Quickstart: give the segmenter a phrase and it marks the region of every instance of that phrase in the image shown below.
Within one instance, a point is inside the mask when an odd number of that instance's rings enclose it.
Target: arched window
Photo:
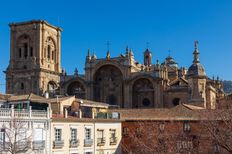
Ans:
[[[54,60],[54,51],[52,51],[52,60]]]
[[[19,58],[23,57],[22,56],[22,51],[20,47],[19,49]]]
[[[48,51],[47,58],[50,59],[50,54],[51,50],[50,52],[51,48],[49,44],[48,47]]]
[[[24,57],[27,58],[28,54],[28,44],[26,42],[24,45]]]
[[[21,83],[21,89],[22,91],[25,87],[24,88],[24,83]]]
[[[117,97],[116,99],[115,95],[112,94],[108,96],[106,102],[107,103],[111,105],[117,105]]]
[[[33,55],[33,47],[30,47],[30,57],[34,56]]]
[[[123,83],[123,75],[120,70],[120,69],[115,66],[111,65],[103,65],[98,69],[94,75],[94,99],[95,101],[106,102],[112,105],[118,105],[122,107],[123,107]]]
[[[145,107],[146,108],[150,107],[154,107],[154,89],[153,84],[149,79],[145,78],[141,78],[137,80],[136,80],[133,85],[132,90],[132,103],[133,101],[132,107],[135,108],[141,108]]]
[[[84,99],[85,97],[85,89],[83,84],[78,81],[75,81],[71,83],[70,84],[67,88],[67,91],[68,95],[72,96],[70,95],[75,95],[76,98],[80,98]]]

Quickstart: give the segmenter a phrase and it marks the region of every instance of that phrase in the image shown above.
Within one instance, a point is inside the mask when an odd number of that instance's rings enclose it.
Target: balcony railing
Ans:
[[[117,137],[111,137],[110,140],[110,145],[116,145],[117,143]]]
[[[120,114],[117,112],[98,112],[97,114],[96,112],[94,118],[99,119],[120,119]]]
[[[84,146],[92,146],[93,144],[93,139],[84,139]]]
[[[50,118],[49,115],[49,108],[46,112],[46,110],[36,110],[28,109],[30,110],[26,109],[27,110],[21,109],[22,110],[15,109],[11,107],[12,108],[0,108],[0,117],[7,118],[32,118],[39,119]]]
[[[45,141],[33,141],[32,144],[33,150],[40,150],[45,149]]]
[[[58,141],[53,141],[53,147],[56,148],[63,148],[64,144],[64,141],[62,140]]]
[[[70,140],[69,144],[70,142],[70,148],[75,148],[79,146],[79,140],[77,139],[73,140]]]
[[[7,142],[3,141],[5,142],[0,142],[0,150],[6,151],[8,151],[13,148],[15,148],[16,151],[26,152],[27,151],[30,149],[31,149],[31,142],[29,141],[18,141],[13,143],[9,142]],[[0,151],[1,154],[2,151]]]
[[[103,138],[97,138],[97,144],[98,146],[102,146],[105,145],[105,137],[101,137]]]

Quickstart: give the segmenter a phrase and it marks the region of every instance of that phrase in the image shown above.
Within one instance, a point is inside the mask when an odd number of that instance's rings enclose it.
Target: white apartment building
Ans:
[[[70,117],[68,118],[52,118],[51,129],[51,141],[52,149],[51,147],[52,154],[113,154],[120,153],[121,128],[121,121],[117,119],[92,119],[80,118],[82,119]]]
[[[21,109],[17,108],[13,105],[10,106],[12,107],[8,108],[1,107],[0,110],[0,147],[1,153],[6,154],[10,153],[35,154],[49,154],[50,152],[50,116],[50,110],[43,111],[45,110],[32,110],[31,106],[27,109]]]

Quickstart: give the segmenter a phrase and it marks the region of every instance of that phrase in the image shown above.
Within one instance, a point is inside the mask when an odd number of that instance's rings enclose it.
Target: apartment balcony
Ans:
[[[32,145],[33,150],[41,150],[45,149],[45,141],[34,141],[33,140]]]
[[[117,143],[117,137],[111,137],[110,140],[110,145],[116,145]]]
[[[94,118],[97,119],[120,119],[120,114],[117,112],[97,112],[96,114],[95,112]]]
[[[62,140],[58,141],[53,141],[53,148],[57,149],[62,148],[63,148],[64,144],[64,141]]]
[[[92,146],[93,144],[93,139],[84,139],[84,146]]]
[[[0,117],[5,118],[18,118],[27,119],[31,118],[36,119],[46,119],[50,118],[49,115],[50,115],[49,110],[49,108],[46,112],[46,110],[33,110],[32,111],[31,106],[29,110],[27,109],[15,109],[12,107],[10,108],[0,108]]]
[[[105,144],[105,137],[101,137],[103,138],[97,138],[97,145],[100,146],[104,146]]]
[[[70,140],[70,143],[69,141],[70,148],[77,148],[79,145],[79,140],[77,139],[75,140]]]

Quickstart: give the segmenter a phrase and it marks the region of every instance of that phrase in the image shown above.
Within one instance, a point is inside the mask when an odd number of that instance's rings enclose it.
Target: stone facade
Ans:
[[[43,94],[47,90],[54,90],[58,85],[60,76],[60,35],[61,29],[57,27],[53,26],[49,24],[45,21],[36,20],[36,21],[25,22],[19,23],[13,23],[9,24],[11,32],[10,53],[10,62],[8,67],[6,71],[6,93],[21,94],[27,94],[31,92],[38,94]]]
[[[75,69],[74,75],[68,75],[63,71],[60,70],[60,28],[51,25],[44,21],[31,21],[23,23],[10,24],[11,30],[11,49],[10,64],[6,71],[7,93],[15,93],[20,94],[32,92],[40,95],[47,91],[61,95],[74,95],[78,98],[88,99],[101,102],[105,102],[113,106],[118,106],[124,108],[153,108],[172,107],[182,103],[194,103],[209,108],[215,108],[217,99],[223,96],[222,86],[219,80],[210,79],[206,74],[204,68],[200,63],[199,59],[198,42],[195,42],[194,57],[193,64],[187,69],[178,66],[177,62],[169,55],[161,65],[158,60],[154,65],[152,62],[152,52],[147,48],[144,53],[144,63],[142,64],[135,60],[133,51],[127,47],[124,54],[121,54],[117,57],[111,57],[108,50],[105,58],[98,58],[94,53],[91,55],[89,49],[85,62],[85,74],[78,74],[78,70]]]

